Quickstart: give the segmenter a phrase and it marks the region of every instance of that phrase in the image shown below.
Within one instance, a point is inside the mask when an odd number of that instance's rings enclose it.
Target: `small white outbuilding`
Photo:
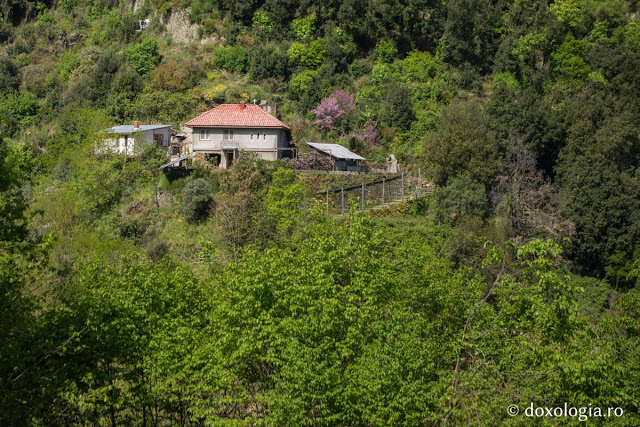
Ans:
[[[99,151],[110,151],[133,156],[139,153],[144,147],[154,143],[159,147],[168,148],[171,136],[171,125],[155,124],[157,125],[142,125],[137,121],[132,125],[119,125],[106,129],[101,132],[107,135],[103,142],[104,144]]]

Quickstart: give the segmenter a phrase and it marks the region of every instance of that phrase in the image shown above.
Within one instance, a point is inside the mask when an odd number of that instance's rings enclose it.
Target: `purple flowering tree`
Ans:
[[[371,149],[380,145],[380,137],[376,130],[376,123],[369,123],[365,128],[361,129],[357,133],[358,137],[364,142],[369,149]]]
[[[312,111],[318,118],[313,123],[322,129],[335,130],[337,119],[344,114],[350,112],[355,108],[354,97],[346,92],[338,90],[322,100],[318,106]]]

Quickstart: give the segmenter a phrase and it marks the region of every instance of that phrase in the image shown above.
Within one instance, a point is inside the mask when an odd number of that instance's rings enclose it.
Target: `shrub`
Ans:
[[[383,39],[378,42],[375,49],[375,55],[377,59],[387,63],[391,63],[395,58],[398,52],[395,43],[391,40]]]
[[[73,51],[69,50],[64,52],[57,67],[57,71],[59,76],[65,81],[67,81],[73,70],[79,65],[79,61],[76,55]]]
[[[290,94],[292,98],[297,99],[303,94],[307,92],[310,86],[314,79],[316,72],[310,70],[306,70],[297,74],[292,77],[289,84],[289,88]]]
[[[0,91],[3,93],[7,93],[17,91],[20,85],[21,81],[21,76],[19,68],[8,58],[0,55]]]
[[[308,45],[309,46],[296,42],[291,45],[287,52],[288,59],[293,66],[301,66],[314,69],[320,66],[324,60],[325,54],[324,46],[322,44],[319,40],[315,40]]]
[[[154,91],[156,92],[146,93],[138,98],[136,108],[138,114],[147,119],[173,123],[177,123],[192,114],[196,103],[191,96],[179,92],[173,93],[166,91]]]
[[[487,199],[484,185],[474,180],[467,175],[462,175],[450,179],[445,187],[438,187],[434,193],[435,214],[437,221],[455,223],[459,218],[468,216],[479,217],[484,217],[488,211]]]
[[[16,132],[19,125],[26,125],[32,123],[38,111],[38,103],[35,95],[29,92],[25,92],[20,94],[11,94],[4,98],[0,98],[0,131],[10,135]]]
[[[162,58],[158,52],[159,47],[157,41],[153,39],[147,39],[127,49],[126,56],[127,63],[128,63],[139,73],[143,75],[150,73],[159,63]]]
[[[181,212],[186,216],[188,221],[193,222],[198,222],[207,218],[212,204],[211,189],[209,185],[204,179],[200,178],[190,182],[185,186],[182,192],[182,201]]]
[[[355,79],[368,74],[371,72],[372,68],[371,64],[364,59],[355,59],[349,67],[349,72],[351,76]]]
[[[241,46],[235,45],[236,46],[217,47],[212,53],[214,62],[216,66],[231,72],[247,72],[248,56],[246,49]]]
[[[287,78],[287,58],[284,52],[277,46],[272,45],[256,44],[250,52],[250,75],[253,80],[260,81],[268,78],[283,79]]]
[[[270,36],[274,34],[274,23],[268,13],[263,10],[257,10],[254,14],[252,22],[253,29],[258,31],[267,36]]]
[[[312,15],[308,15],[308,16],[295,19],[291,22],[291,27],[296,37],[296,39],[302,42],[307,42],[311,40],[314,34],[316,29],[315,25],[316,17]]]
[[[160,65],[152,72],[148,83],[148,87],[157,90],[167,90],[173,92],[178,92],[186,89],[187,71],[174,60],[169,60]]]

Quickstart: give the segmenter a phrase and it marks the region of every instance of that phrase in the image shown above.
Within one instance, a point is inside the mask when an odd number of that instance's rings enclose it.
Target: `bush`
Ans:
[[[378,42],[375,49],[375,53],[376,59],[380,60],[387,63],[391,63],[395,58],[398,52],[395,43],[391,40],[382,39]]]
[[[166,91],[157,91],[149,93],[145,93],[138,98],[135,109],[143,119],[154,120],[176,124],[193,114],[196,104],[193,98],[186,94],[179,92],[173,93]]]
[[[212,204],[211,189],[209,185],[204,179],[200,178],[190,182],[186,185],[182,192],[182,202],[181,211],[187,218],[188,222],[199,222],[207,218]]]
[[[315,40],[308,45],[309,46],[296,42],[291,45],[287,52],[288,59],[293,66],[301,66],[314,69],[320,66],[324,60],[325,56],[325,48],[319,40]]]
[[[17,91],[20,85],[21,81],[21,76],[19,68],[8,58],[0,55],[0,91],[3,93],[7,93]]]
[[[295,19],[291,22],[291,27],[296,37],[296,39],[302,42],[307,42],[311,40],[314,34],[316,29],[315,25],[316,17],[312,15],[308,15],[308,16]]]
[[[246,49],[241,46],[235,45],[236,46],[219,47],[215,49],[212,54],[215,65],[219,68],[221,68],[231,72],[247,72],[248,56]]]
[[[274,34],[275,30],[274,23],[268,13],[263,10],[257,10],[254,14],[252,22],[252,26],[254,30],[268,37]]]
[[[462,175],[449,179],[445,187],[438,187],[434,193],[435,214],[437,221],[442,222],[453,223],[462,217],[484,217],[488,211],[488,206],[485,188],[482,184],[474,180],[467,175]]]
[[[250,52],[250,75],[253,80],[260,81],[268,78],[281,79],[285,79],[288,77],[287,72],[287,58],[285,53],[277,46],[272,45],[256,44]]]
[[[388,86],[387,92],[385,97],[384,106],[382,117],[384,121],[388,126],[408,131],[415,116],[411,101],[411,91],[404,85],[394,83]]]
[[[154,90],[167,90],[173,92],[179,92],[185,90],[187,87],[187,75],[188,71],[174,60],[169,60],[160,65],[152,72],[148,83],[148,87]]]
[[[126,56],[127,63],[129,63],[136,71],[142,75],[146,75],[150,72],[159,64],[161,57],[158,52],[159,46],[157,41],[153,39],[147,39],[127,49]]]
[[[371,64],[364,59],[355,59],[349,67],[349,72],[351,76],[355,79],[368,74],[373,70]]]
[[[293,76],[292,77],[289,84],[289,88],[290,96],[294,99],[299,99],[303,94],[307,92],[314,79],[316,72],[309,70],[305,70]]]
[[[38,110],[38,103],[36,97],[31,93],[25,92],[21,94],[11,94],[4,98],[0,98],[0,130],[5,134],[11,135],[16,132],[19,125],[27,125],[33,122]]]

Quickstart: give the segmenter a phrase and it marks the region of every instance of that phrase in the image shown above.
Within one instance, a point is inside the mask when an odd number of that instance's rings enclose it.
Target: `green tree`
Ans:
[[[256,29],[263,34],[267,36],[272,36],[275,32],[274,22],[266,11],[262,10],[257,10],[254,14],[252,21],[252,25],[254,29]]]
[[[499,170],[500,159],[498,146],[487,126],[487,116],[484,108],[480,103],[471,101],[452,104],[444,108],[438,122],[437,130],[428,136],[423,151],[427,165],[431,167],[438,181],[442,183],[447,181],[449,177],[464,174],[485,185],[490,185]]]
[[[182,192],[182,198],[181,211],[187,218],[191,222],[198,222],[207,218],[210,212],[212,202],[211,189],[208,183],[204,179],[200,178],[187,183]]]
[[[213,59],[216,66],[231,72],[245,72],[248,64],[248,55],[246,49],[241,46],[236,45],[234,46],[216,47],[212,53]]]
[[[384,103],[383,111],[381,115],[384,122],[390,127],[394,127],[403,130],[408,130],[415,116],[411,100],[411,93],[407,86],[393,82],[387,87]]]
[[[437,187],[434,193],[435,211],[437,219],[442,222],[447,222],[454,223],[460,218],[466,216],[473,216],[482,218],[486,216],[488,212],[488,205],[485,186],[466,175],[460,175],[455,177],[450,177],[445,187]]]
[[[443,26],[444,30],[439,48],[445,59],[456,65],[461,65],[468,63],[480,70],[485,71],[489,69],[500,39],[501,31],[501,4],[496,3],[490,5],[478,0],[455,0],[446,3],[446,21]]]
[[[398,51],[396,46],[393,40],[384,39],[379,41],[376,45],[375,52],[376,58],[383,62],[388,63],[393,62],[396,58]]]
[[[9,93],[18,90],[22,80],[20,70],[8,57],[2,56],[0,59],[0,89],[2,93]]]
[[[249,71],[251,78],[255,81],[261,81],[268,78],[281,79],[288,78],[287,57],[286,53],[278,46],[270,44],[264,44],[260,43],[253,46],[249,52],[250,66]]]
[[[38,111],[39,104],[35,95],[29,92],[11,93],[5,97],[0,97],[0,128],[5,134],[12,135],[18,130],[20,126],[31,124],[33,122]]]
[[[158,42],[154,39],[146,39],[141,42],[129,47],[126,52],[126,57],[127,63],[141,75],[145,75],[149,73],[160,63],[161,57],[158,51],[159,47]]]
[[[297,218],[305,193],[304,185],[298,180],[294,170],[281,168],[272,174],[272,182],[266,196],[266,205],[269,219],[274,222],[277,232],[286,235],[292,232],[297,222]]]
[[[316,20],[316,17],[312,15],[307,16],[298,18],[291,21],[291,27],[294,34],[297,40],[303,43],[307,43],[311,41],[313,37],[316,30],[315,24]]]
[[[287,51],[288,58],[290,63],[295,66],[300,66],[312,69],[318,68],[322,63],[324,59],[324,53],[325,55],[324,47],[320,40],[315,40],[308,45],[297,42],[294,42]]]

